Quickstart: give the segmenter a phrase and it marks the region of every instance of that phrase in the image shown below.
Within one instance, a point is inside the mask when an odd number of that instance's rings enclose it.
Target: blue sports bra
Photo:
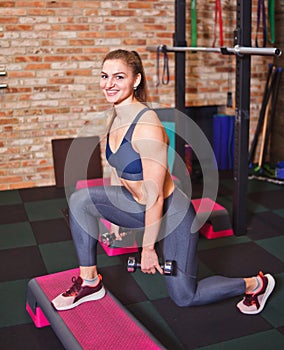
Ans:
[[[133,149],[131,141],[133,132],[137,123],[140,118],[149,108],[145,108],[139,112],[130,126],[125,135],[117,151],[113,153],[110,148],[109,141],[109,131],[107,135],[106,152],[106,158],[110,165],[116,169],[118,176],[124,179],[132,181],[136,181],[143,180],[143,172],[141,159],[139,153]]]

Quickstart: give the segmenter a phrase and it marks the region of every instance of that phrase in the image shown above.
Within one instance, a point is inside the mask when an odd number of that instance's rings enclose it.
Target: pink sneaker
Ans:
[[[260,277],[262,284],[255,292],[251,293],[246,293],[245,296],[242,301],[240,301],[237,305],[237,306],[242,313],[247,314],[256,314],[260,313],[263,309],[265,305],[268,298],[272,292],[274,288],[275,284],[275,281],[273,277],[269,274],[263,275],[264,274],[260,271],[258,277]]]
[[[96,300],[103,298],[105,295],[105,291],[104,287],[102,283],[102,279],[101,275],[97,275],[99,276],[99,283],[95,287],[87,286],[82,286],[83,281],[80,275],[78,278],[74,277],[72,278],[73,286],[65,292],[59,295],[51,302],[54,308],[59,311],[71,309],[79,305],[84,302]]]

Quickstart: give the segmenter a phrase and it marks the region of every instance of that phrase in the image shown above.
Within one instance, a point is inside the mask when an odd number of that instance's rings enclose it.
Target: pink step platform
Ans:
[[[56,334],[64,346],[68,350],[92,350],[96,349],[103,350],[119,350],[123,349],[148,350],[152,350],[165,349],[149,332],[141,323],[130,314],[110,292],[107,292],[106,296],[99,300],[84,303],[71,310],[58,312],[52,306],[50,302],[53,298],[66,289],[66,286],[72,285],[71,278],[79,273],[79,269],[74,269],[66,271],[35,278],[29,281],[28,288],[26,308],[29,314],[37,327],[43,327],[50,324]]]
[[[200,229],[200,233],[208,239],[211,239],[228,236],[232,236],[234,234],[231,225],[229,214],[227,210],[222,206],[209,198],[204,198],[200,199],[196,199],[192,200],[192,203],[200,220],[205,216],[208,217],[204,225]]]

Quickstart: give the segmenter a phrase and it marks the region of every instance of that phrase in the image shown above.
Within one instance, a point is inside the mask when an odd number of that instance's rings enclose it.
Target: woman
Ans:
[[[163,273],[155,248],[155,243],[160,241],[162,257],[176,262],[176,272],[174,276],[167,276],[166,281],[170,297],[179,306],[186,306],[207,304],[245,293],[245,297],[236,305],[244,313],[255,314],[262,310],[275,285],[274,278],[270,274],[247,278],[228,278],[220,276],[213,276],[197,282],[198,263],[197,252],[198,232],[192,232],[191,226],[195,216],[194,210],[187,196],[179,189],[175,187],[168,170],[167,161],[168,138],[155,112],[147,107],[146,79],[141,59],[135,51],[116,50],[107,54],[103,62],[100,85],[107,101],[113,105],[114,114],[108,129],[106,149],[106,157],[112,168],[111,186],[85,189],[73,193],[70,199],[70,225],[80,265],[80,276],[74,277],[72,287],[54,299],[53,304],[57,310],[68,310],[86,301],[101,299],[106,293],[97,269],[96,248],[99,231],[98,220],[103,217],[113,223],[112,227],[117,239],[121,239],[118,230],[118,226],[144,229],[141,258],[141,270],[147,274]]]

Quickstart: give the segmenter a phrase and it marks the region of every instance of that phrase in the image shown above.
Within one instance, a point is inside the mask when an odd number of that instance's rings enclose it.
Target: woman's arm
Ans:
[[[144,182],[142,186],[143,200],[146,204],[145,223],[145,227],[143,239],[143,248],[142,253],[141,268],[143,272],[154,273],[156,269],[162,273],[154,247],[159,233],[163,213],[164,195],[164,185],[168,167],[167,160],[168,149],[167,138],[164,128],[156,118],[158,118],[154,112],[150,112],[152,113],[140,123],[135,134],[134,146],[139,151],[142,162]]]
[[[121,186],[121,182],[119,178],[115,169],[116,168],[111,167],[110,182],[111,185],[114,186],[116,185]],[[117,240],[121,240],[122,239],[122,235],[120,235],[119,230],[120,227],[117,225],[111,222],[110,233],[114,233]]]
[[[114,186],[116,185],[121,186],[121,182],[119,177],[118,176],[115,168],[111,167],[110,182],[111,185]]]

